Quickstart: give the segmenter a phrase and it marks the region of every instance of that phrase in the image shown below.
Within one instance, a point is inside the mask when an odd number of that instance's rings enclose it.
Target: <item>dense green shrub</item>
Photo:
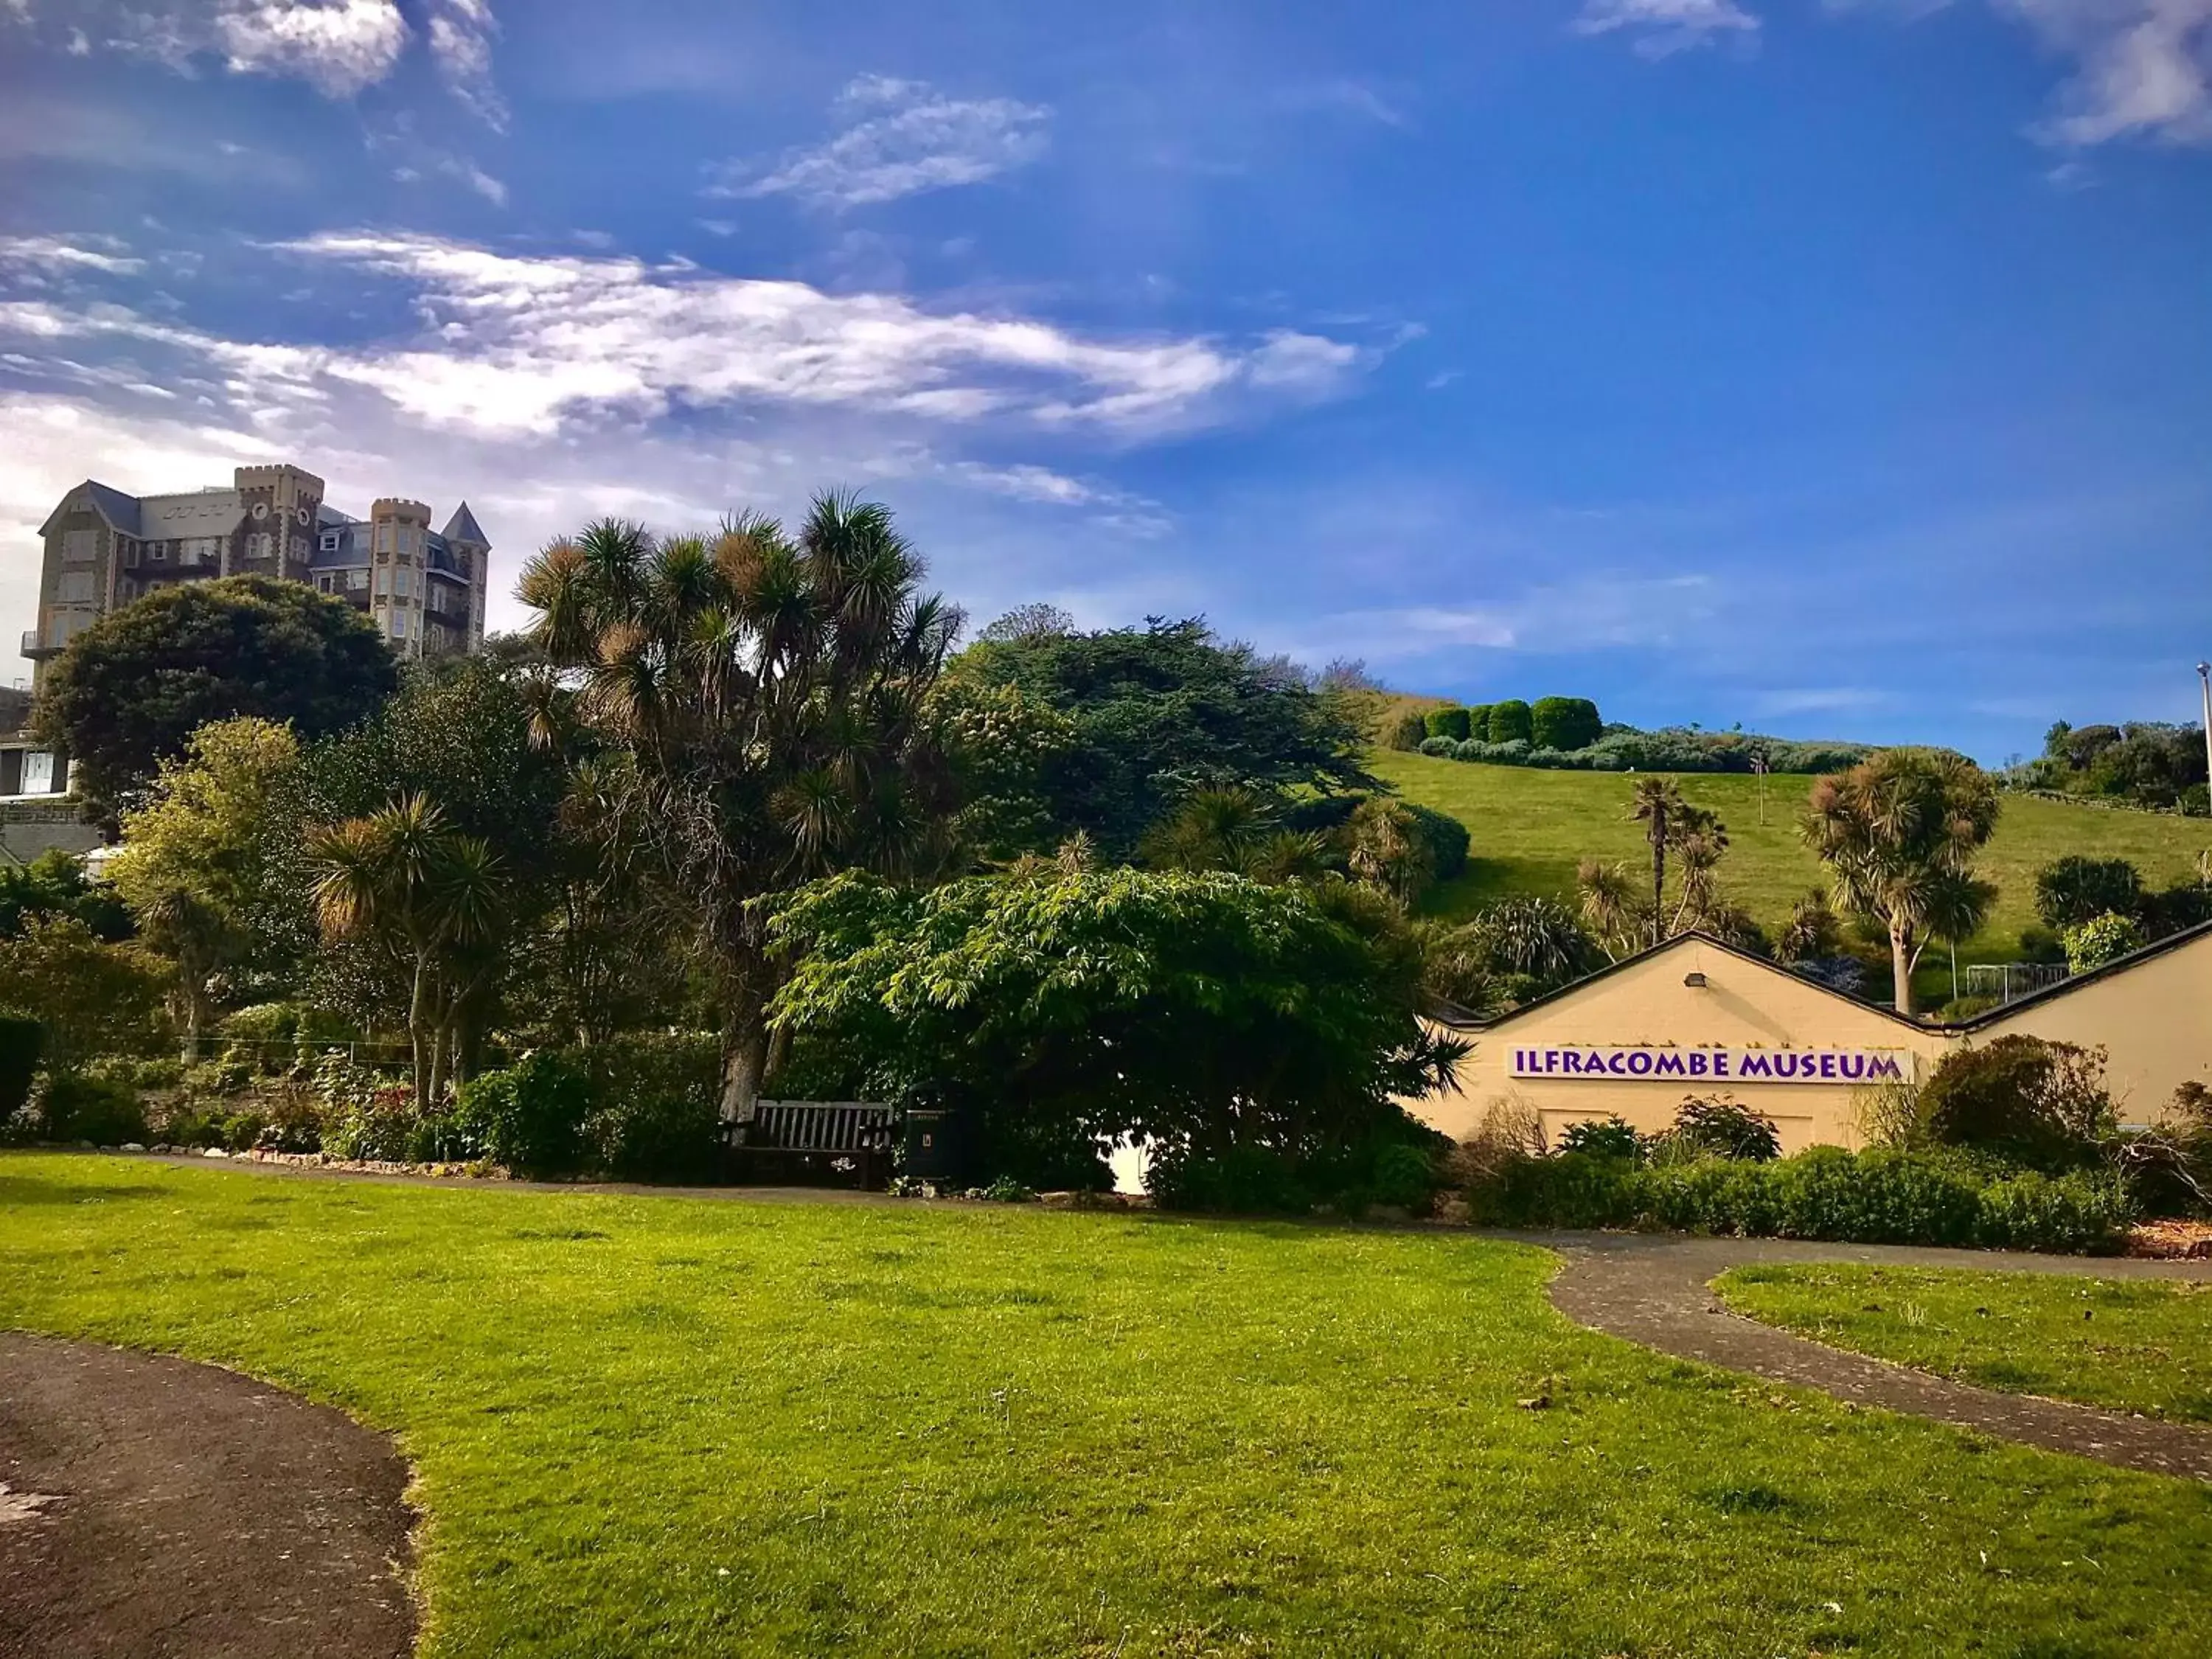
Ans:
[[[23,1107],[28,1097],[42,1048],[43,1029],[36,1019],[0,1015],[0,1123],[4,1123]]]
[[[2036,878],[2036,910],[2044,925],[2062,932],[2106,914],[2134,915],[2145,896],[2141,875],[2134,865],[2123,858],[2094,859],[2076,854],[2060,858],[2039,871]]]
[[[1587,1121],[1567,1126],[1559,1137],[1559,1150],[1564,1152],[1577,1152],[1639,1163],[1644,1154],[1644,1142],[1635,1129],[1616,1115],[1601,1120]]]
[[[593,1101],[584,1133],[592,1165],[626,1180],[705,1182],[717,1170],[720,1152],[720,1044],[713,1033],[629,1035],[597,1046],[590,1053]]]
[[[1602,732],[1602,723],[1595,702],[1583,698],[1553,696],[1539,700],[1531,708],[1532,741],[1537,748],[1564,751],[1579,750],[1596,743]]]
[[[2142,930],[2130,916],[2106,913],[2068,929],[2063,938],[2069,968],[2075,975],[2094,971],[2141,949],[2145,942]]]
[[[2015,1035],[1954,1050],[1937,1065],[1919,1093],[1917,1140],[1978,1151],[2022,1167],[2055,1172],[2080,1167],[2095,1158],[2099,1146],[2114,1130],[2112,1104],[2102,1082],[2103,1054],[2069,1044]]]
[[[1424,719],[1425,731],[1429,737],[1447,738],[1455,742],[1466,739],[1470,734],[1470,715],[1468,708],[1459,706],[1446,706],[1428,711]]]
[[[463,1086],[453,1117],[459,1130],[490,1158],[516,1172],[532,1176],[570,1173],[580,1165],[585,1153],[584,1127],[592,1107],[590,1082],[586,1074],[560,1054],[541,1050],[527,1055],[513,1067],[483,1073]]]
[[[48,1077],[38,1108],[43,1139],[54,1142],[86,1141],[103,1147],[146,1140],[147,1120],[136,1089],[106,1079],[66,1073]]]
[[[1145,1187],[1157,1206],[1164,1209],[1239,1214],[1295,1214],[1310,1211],[1316,1199],[1294,1159],[1272,1146],[1238,1146],[1209,1156],[1173,1150],[1156,1155],[1147,1165]]]
[[[1206,1154],[1171,1151],[1155,1156],[1147,1166],[1145,1186],[1157,1205],[1164,1209],[1247,1214],[1303,1214],[1324,1206],[1356,1216],[1376,1206],[1415,1215],[1428,1213],[1440,1180],[1437,1156],[1449,1146],[1408,1119],[1362,1144],[1299,1157],[1275,1147],[1246,1146]]]
[[[1526,701],[1512,698],[1490,706],[1484,736],[1493,744],[1517,742],[1534,744],[1533,712]]]
[[[1492,1162],[1468,1197],[1475,1219],[1517,1226],[1664,1228],[1725,1236],[1798,1237],[1833,1242],[2032,1249],[2095,1254],[2119,1249],[2135,1215],[2134,1203],[2124,1182],[2106,1170],[2081,1170],[2054,1177],[2033,1172],[1990,1174],[1953,1156],[1878,1149],[1856,1153],[1824,1146],[1783,1161],[1759,1163],[1711,1158],[1638,1167],[1626,1159],[1578,1151]]]
[[[1425,737],[1419,745],[1419,752],[1428,757],[1443,758],[1458,758],[1458,750],[1464,746],[1449,738],[1439,736]]]
[[[1427,735],[1425,716],[1420,711],[1409,709],[1397,715],[1390,725],[1387,738],[1388,746],[1394,750],[1417,750]]]
[[[1450,881],[1465,872],[1470,843],[1469,831],[1461,820],[1427,806],[1407,802],[1401,803],[1413,819],[1418,834],[1428,848],[1433,880]]]
[[[1662,1139],[1668,1155],[1677,1158],[1709,1158],[1766,1163],[1780,1157],[1780,1143],[1776,1126],[1771,1120],[1726,1096],[1686,1098],[1678,1109],[1674,1124]]]

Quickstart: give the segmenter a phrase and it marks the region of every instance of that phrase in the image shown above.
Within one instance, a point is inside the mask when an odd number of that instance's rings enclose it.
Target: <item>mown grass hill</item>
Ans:
[[[1626,775],[1492,766],[1386,750],[1373,755],[1370,768],[1409,800],[1449,813],[1466,824],[1472,836],[1468,872],[1435,894],[1429,907],[1448,916],[1467,914],[1498,896],[1528,893],[1572,900],[1577,861],[1585,854],[1640,864],[1649,857],[1640,826],[1626,816],[1632,779]],[[2197,876],[2198,855],[2212,847],[2212,821],[2008,794],[1998,828],[1978,866],[2001,890],[1989,927],[1961,947],[1960,961],[2002,961],[2019,957],[2021,929],[2034,922],[2034,878],[2039,868],[2065,854],[2125,858],[2136,864],[2149,885],[2162,886]],[[1742,774],[1675,775],[1686,799],[1720,813],[1731,844],[1721,869],[1724,887],[1771,933],[1784,921],[1794,901],[1822,879],[1819,863],[1800,842],[1796,822],[1813,780],[1779,774],[1766,780],[1765,822],[1759,823],[1759,779]]]

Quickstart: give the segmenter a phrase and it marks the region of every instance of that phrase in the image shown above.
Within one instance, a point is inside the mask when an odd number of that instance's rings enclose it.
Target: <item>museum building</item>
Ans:
[[[1524,1104],[1539,1113],[1550,1141],[1571,1123],[1617,1115],[1644,1133],[1666,1129],[1687,1096],[1725,1094],[1773,1120],[1787,1153],[1816,1144],[1856,1146],[1856,1097],[1871,1084],[1918,1081],[1952,1049],[2019,1033],[2106,1050],[2106,1081],[2123,1122],[2155,1122],[2185,1081],[2212,1082],[2212,923],[2170,936],[2117,961],[1955,1024],[1926,1024],[1845,994],[1698,933],[1679,936],[1487,1022],[1441,1013],[1432,1025],[1473,1045],[1452,1091],[1405,1103],[1415,1115],[1456,1139],[1472,1133],[1494,1104]]]

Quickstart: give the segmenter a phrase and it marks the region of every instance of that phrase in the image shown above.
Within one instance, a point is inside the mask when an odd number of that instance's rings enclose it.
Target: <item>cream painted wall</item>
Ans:
[[[1975,1029],[1968,1041],[1981,1044],[2002,1035],[2024,1034],[2107,1050],[2106,1081],[2122,1122],[2147,1123],[2160,1120],[2180,1083],[2193,1079],[2212,1085],[2212,933],[2207,933],[2128,968],[2078,985],[2062,994],[2032,1002]]]
[[[1697,939],[1686,937],[1653,955],[1486,1031],[1454,1033],[1475,1043],[1452,1093],[1404,1103],[1413,1115],[1456,1139],[1474,1131],[1493,1102],[1517,1098],[1540,1112],[1549,1139],[1572,1122],[1617,1115],[1641,1132],[1656,1133],[1671,1126],[1678,1106],[1691,1093],[1724,1093],[1774,1120],[1787,1153],[1816,1144],[1856,1145],[1850,1084],[1513,1078],[1510,1060],[1515,1048],[1626,1045],[1901,1050],[1919,1056],[1916,1075],[1923,1077],[1948,1044],[1945,1033],[1920,1029],[1831,993],[1781,969],[1752,961]],[[1702,988],[1684,984],[1692,973],[1705,976]]]

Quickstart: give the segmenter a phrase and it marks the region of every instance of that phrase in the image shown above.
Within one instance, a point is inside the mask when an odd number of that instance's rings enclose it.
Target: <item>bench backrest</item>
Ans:
[[[738,1127],[744,1146],[789,1151],[854,1152],[889,1150],[894,1139],[897,1121],[896,1109],[883,1104],[862,1103],[757,1102],[752,1119]]]

